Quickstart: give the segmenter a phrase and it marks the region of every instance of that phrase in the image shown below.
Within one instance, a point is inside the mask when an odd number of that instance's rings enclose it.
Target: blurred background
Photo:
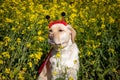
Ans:
[[[80,69],[78,73],[79,80],[120,80],[120,0],[0,0],[0,80],[36,80],[37,76],[38,76],[37,72],[40,65],[45,58],[49,51],[51,47],[49,45],[47,41],[48,37],[48,21],[45,19],[46,15],[49,15],[53,21],[55,20],[59,20],[62,18],[60,13],[65,12],[66,14],[65,19],[69,25],[70,24],[77,31],[76,42],[79,47],[80,53],[79,55],[80,59]]]

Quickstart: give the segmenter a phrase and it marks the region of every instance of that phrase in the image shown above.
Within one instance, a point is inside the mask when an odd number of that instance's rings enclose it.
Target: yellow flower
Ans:
[[[12,50],[15,50],[15,48],[16,47],[12,46],[11,45],[10,50],[14,51]]]
[[[14,31],[17,29],[14,27],[12,27],[11,30]]]
[[[41,42],[42,41],[44,41],[44,38],[40,36],[39,37],[38,35],[37,40]]]
[[[41,35],[42,31],[40,29],[37,34],[40,35]]]
[[[96,19],[94,18],[92,18],[88,21],[91,22],[96,22]]]
[[[2,52],[3,57],[10,58],[9,52]]]
[[[105,28],[105,24],[102,24],[101,27],[103,30]]]
[[[0,59],[0,64],[3,64],[3,60]]]
[[[36,59],[40,59],[42,55],[42,52],[38,52],[35,54],[34,55]]]
[[[13,79],[15,75],[13,74],[15,73],[11,73],[10,76],[11,79]]]
[[[90,51],[88,51],[87,54],[89,56],[93,55],[94,54]]]
[[[74,78],[70,76],[68,80],[74,80]]]
[[[31,69],[32,66],[32,62],[29,62],[28,64]]]
[[[30,58],[34,58],[34,54],[30,54],[29,56]]]
[[[24,72],[22,71],[21,70],[18,74],[18,79],[22,80],[26,79],[24,77]]]
[[[116,51],[112,48],[110,48],[109,47],[108,52],[114,53]]]
[[[96,36],[100,36],[101,34],[101,32],[97,32]]]
[[[113,72],[117,72],[116,68],[113,68],[112,70]]]
[[[21,68],[23,69],[21,70],[25,72],[27,69],[28,68]]]
[[[84,55],[80,54],[80,58],[84,57],[82,56]]]
[[[103,23],[105,20],[105,18],[103,17],[101,19]]]
[[[84,33],[84,29],[82,28],[78,29],[80,30],[80,32]]]
[[[10,73],[10,68],[5,68],[5,73],[9,73],[8,74]]]
[[[115,19],[110,16],[109,17],[109,23],[111,24],[115,22]]]
[[[6,80],[6,77],[4,76],[2,76],[2,80]]]
[[[84,19],[85,18],[82,11],[80,11],[79,14],[82,19]]]
[[[77,15],[74,13],[73,12],[70,16],[71,19],[74,19]]]
[[[58,51],[56,54],[56,58],[60,58],[61,56],[60,52]]]
[[[17,43],[21,43],[21,39],[19,38],[17,38]]]
[[[5,22],[12,23],[13,23],[14,20],[8,18],[7,17]]]
[[[0,42],[0,46],[2,46],[4,44],[1,40]]]
[[[7,36],[5,36],[4,39],[5,42],[10,42],[11,40],[11,38]]]
[[[74,60],[74,64],[78,63],[77,62],[77,60]]]
[[[95,62],[96,61],[92,61],[91,64],[93,65]]]
[[[57,71],[53,71],[52,74],[54,76],[56,76],[58,74]]]
[[[22,34],[25,34],[26,32],[26,30],[22,30]]]
[[[37,48],[37,51],[42,51],[42,48]]]
[[[31,43],[27,43],[26,46],[27,47],[29,48],[31,45]]]
[[[28,15],[30,16],[30,21],[35,21],[37,19],[38,15],[37,12],[36,14],[32,14]]]

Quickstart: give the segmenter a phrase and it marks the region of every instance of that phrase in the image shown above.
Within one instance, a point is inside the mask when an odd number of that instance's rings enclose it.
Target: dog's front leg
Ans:
[[[42,71],[39,75],[38,79],[36,80],[47,80],[47,70],[46,66],[45,66]]]

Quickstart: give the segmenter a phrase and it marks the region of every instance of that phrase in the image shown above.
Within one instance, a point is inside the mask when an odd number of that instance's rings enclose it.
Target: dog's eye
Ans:
[[[52,32],[52,30],[49,30],[49,32]]]
[[[59,32],[63,32],[62,28],[61,30],[60,28]]]

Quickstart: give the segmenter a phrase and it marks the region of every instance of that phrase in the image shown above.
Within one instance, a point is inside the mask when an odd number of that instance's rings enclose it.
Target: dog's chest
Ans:
[[[54,52],[54,53],[50,59],[50,61],[52,68],[59,68],[60,69],[69,67],[73,67],[74,65],[74,60],[76,60],[74,56],[71,54],[73,53],[72,50],[68,50],[70,51],[61,51],[59,55],[60,56],[57,56],[57,52]]]

